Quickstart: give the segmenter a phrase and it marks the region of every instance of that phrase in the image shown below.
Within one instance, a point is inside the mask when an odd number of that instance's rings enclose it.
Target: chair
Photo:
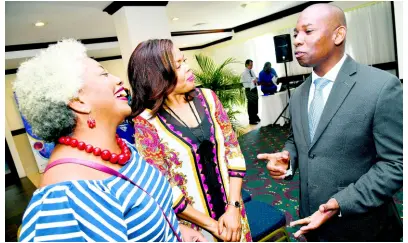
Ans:
[[[252,237],[254,242],[269,242],[276,241],[280,242],[284,241],[289,242],[289,238],[288,234],[286,230],[286,220],[285,216],[281,211],[270,205],[266,203],[254,200],[252,200],[244,204],[246,211],[249,225],[251,232]]]
[[[241,191],[242,199],[244,203],[251,201],[251,196],[246,190],[242,189]]]

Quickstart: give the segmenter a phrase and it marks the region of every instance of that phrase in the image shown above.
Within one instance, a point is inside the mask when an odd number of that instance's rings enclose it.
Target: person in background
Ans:
[[[403,177],[403,132],[402,86],[399,79],[390,73],[357,62],[345,53],[347,26],[344,12],[338,7],[328,4],[316,4],[307,8],[300,14],[294,33],[295,56],[301,66],[313,68],[313,72],[301,86],[296,89],[290,101],[291,133],[282,152],[271,154],[259,154],[258,159],[269,159],[267,168],[274,179],[290,179],[296,170],[300,170],[300,219],[290,225],[304,225],[295,234],[295,238],[304,233],[308,241],[399,241],[402,236],[402,224],[392,197],[402,187]]]
[[[258,80],[256,76],[252,70],[253,66],[253,61],[249,59],[248,58],[245,62],[245,69],[243,73],[241,75],[241,81],[245,89],[245,93],[247,98],[247,110],[249,118],[249,124],[254,125],[259,124],[260,120],[258,116],[258,92],[256,86]]]
[[[259,74],[259,78],[258,82],[261,86],[261,91],[266,95],[273,95],[276,91],[277,93],[278,86],[275,84],[274,79],[275,81],[278,77],[278,76],[275,70],[271,67],[271,63],[270,62],[266,62],[263,69]]]
[[[202,232],[207,239],[217,241],[252,241],[249,226],[241,196],[242,180],[246,172],[245,160],[228,117],[220,101],[214,92],[208,89],[195,88],[195,77],[189,67],[183,54],[173,44],[171,40],[164,39],[143,41],[136,47],[130,58],[128,66],[128,78],[132,92],[132,106],[135,128],[135,142],[138,150],[148,162],[158,167],[171,183],[173,190],[173,208],[183,224]]]
[[[129,143],[115,135],[118,126],[131,112],[123,83],[119,78],[112,75],[97,62],[87,56],[85,46],[76,40],[68,39],[52,45],[35,57],[25,62],[19,67],[14,85],[14,90],[19,102],[19,107],[23,115],[31,125],[34,133],[47,142],[57,142],[51,155],[40,186],[35,192],[25,212],[19,237],[19,241],[72,241],[76,242],[91,241],[109,241],[113,242],[134,241],[163,241],[167,242],[180,241],[183,234],[184,240],[191,241],[196,240],[205,241],[204,237],[198,232],[184,226],[180,227],[171,205],[173,198],[170,185],[157,169],[146,162]]]

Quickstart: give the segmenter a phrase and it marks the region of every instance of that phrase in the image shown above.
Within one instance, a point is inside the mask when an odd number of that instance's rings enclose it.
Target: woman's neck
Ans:
[[[92,145],[94,147],[98,147],[102,149],[102,150],[107,149],[114,153],[119,153],[121,152],[120,148],[117,143],[116,138],[116,132],[117,126],[103,126],[103,124],[97,124],[95,128],[91,129],[86,125],[84,126],[78,126],[71,136],[79,141],[83,141],[84,143]]]
[[[165,102],[165,106],[166,105],[169,107],[177,107],[185,105],[187,102],[185,98],[185,94],[171,94],[166,98]]]

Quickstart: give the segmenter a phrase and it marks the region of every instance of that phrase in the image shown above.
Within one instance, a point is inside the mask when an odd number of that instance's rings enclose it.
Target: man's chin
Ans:
[[[313,67],[313,65],[309,63],[299,60],[298,61],[299,65],[303,67]]]

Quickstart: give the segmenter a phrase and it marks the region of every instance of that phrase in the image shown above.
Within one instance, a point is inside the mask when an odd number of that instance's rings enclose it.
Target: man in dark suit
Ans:
[[[295,233],[295,237],[304,234],[308,241],[398,241],[402,236],[402,224],[395,207],[392,197],[402,186],[403,179],[402,96],[402,87],[399,79],[387,72],[358,63],[344,53],[347,28],[344,13],[340,8],[327,4],[316,4],[307,8],[301,13],[296,25],[294,38],[295,54],[300,65],[313,68],[312,74],[295,92],[290,100],[291,133],[282,152],[273,154],[259,154],[258,159],[268,159],[267,168],[273,179],[290,179],[297,168],[300,172],[300,220],[291,223],[291,225],[304,225]]]

